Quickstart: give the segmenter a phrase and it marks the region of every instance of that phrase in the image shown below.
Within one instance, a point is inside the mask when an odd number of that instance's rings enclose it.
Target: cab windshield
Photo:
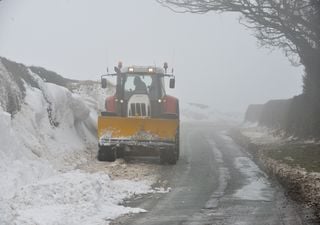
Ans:
[[[149,95],[151,101],[159,98],[161,94],[162,90],[162,83],[160,77],[156,75],[151,75],[133,74],[129,74],[124,77],[123,84],[124,95],[125,99],[129,99],[133,94],[145,94]]]

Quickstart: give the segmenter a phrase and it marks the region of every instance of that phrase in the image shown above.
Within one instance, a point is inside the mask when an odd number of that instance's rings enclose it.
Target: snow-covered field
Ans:
[[[97,110],[103,106],[103,98],[107,93],[100,89],[98,84],[80,85],[72,92],[66,88],[55,84],[45,82],[37,75],[28,70],[29,74],[37,84],[39,88],[33,87],[22,79],[25,90],[25,99],[19,99],[22,107],[13,115],[6,112],[4,106],[0,107],[0,178],[0,224],[7,225],[17,224],[38,225],[107,224],[111,220],[123,214],[142,212],[143,209],[125,207],[121,205],[124,200],[139,194],[152,192],[151,185],[154,180],[154,176],[146,172],[148,168],[143,169],[144,165],[132,165],[127,167],[124,163],[101,163],[96,161],[95,157],[97,152],[96,127]],[[0,60],[0,74],[1,81],[6,80],[12,90],[16,85],[13,78],[14,74],[10,73]],[[1,103],[6,101],[7,95],[3,94]],[[122,172],[125,176],[114,176]],[[18,88],[14,88],[15,92],[22,91]],[[137,172],[133,173],[125,172],[129,170]],[[145,176],[136,176],[141,173]]]

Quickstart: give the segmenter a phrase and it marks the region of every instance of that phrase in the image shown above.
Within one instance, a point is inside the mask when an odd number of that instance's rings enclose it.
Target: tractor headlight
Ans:
[[[163,101],[160,99],[158,99],[158,102],[161,103]]]
[[[125,101],[121,99],[120,102],[121,103],[123,103]]]

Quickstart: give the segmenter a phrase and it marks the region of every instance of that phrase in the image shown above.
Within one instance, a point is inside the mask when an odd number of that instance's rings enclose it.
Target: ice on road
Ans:
[[[234,162],[235,166],[241,173],[245,178],[245,185],[234,194],[234,198],[235,197],[245,200],[258,200],[271,201],[272,199],[273,193],[269,182],[266,178],[266,176],[258,167],[252,160],[247,157],[237,157]]]

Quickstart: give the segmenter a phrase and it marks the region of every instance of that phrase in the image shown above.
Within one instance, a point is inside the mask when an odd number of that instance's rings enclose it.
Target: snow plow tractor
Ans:
[[[105,103],[105,109],[98,118],[98,133],[99,145],[98,160],[103,161],[114,161],[118,158],[128,155],[149,156],[159,155],[161,163],[175,164],[179,158],[179,102],[177,98],[167,95],[165,91],[165,77],[170,78],[169,83],[170,88],[175,88],[175,78],[173,74],[167,74],[168,65],[165,63],[163,68],[155,67],[139,67],[135,66],[122,68],[122,62],[115,69],[115,74],[101,75],[101,82],[102,88],[106,88],[108,84],[106,77],[116,77],[116,90],[114,95],[106,98]]]

